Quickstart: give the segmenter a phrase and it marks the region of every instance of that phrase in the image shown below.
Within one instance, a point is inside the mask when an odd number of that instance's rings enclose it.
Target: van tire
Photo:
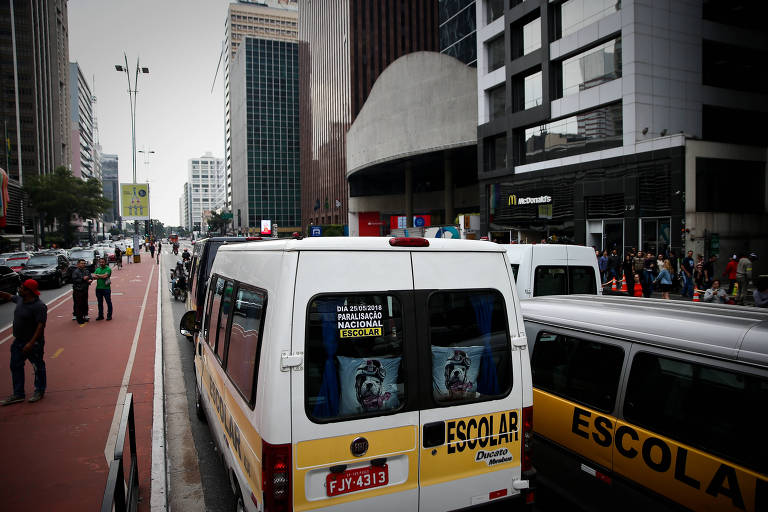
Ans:
[[[195,386],[196,391],[195,396],[195,410],[197,418],[202,422],[207,424],[207,419],[201,402],[201,398],[199,388],[196,384]]]

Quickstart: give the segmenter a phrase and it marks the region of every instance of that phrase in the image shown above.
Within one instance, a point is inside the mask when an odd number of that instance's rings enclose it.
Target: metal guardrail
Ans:
[[[101,507],[101,512],[135,512],[138,504],[138,473],[136,448],[133,397],[131,392],[126,395],[115,447],[113,459],[110,463],[109,473]],[[127,483],[124,472],[123,451],[125,442],[126,430],[129,435],[130,463]]]

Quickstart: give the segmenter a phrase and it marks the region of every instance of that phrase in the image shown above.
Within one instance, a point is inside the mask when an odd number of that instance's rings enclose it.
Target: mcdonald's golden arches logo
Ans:
[[[512,194],[508,196],[508,206],[512,206],[517,205],[518,199],[516,194]]]

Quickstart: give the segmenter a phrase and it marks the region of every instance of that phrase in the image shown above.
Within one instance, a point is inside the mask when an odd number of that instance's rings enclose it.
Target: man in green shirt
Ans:
[[[98,304],[98,316],[96,320],[103,320],[103,302],[105,299],[108,307],[106,320],[108,321],[112,320],[113,308],[111,298],[111,270],[104,258],[99,258],[99,265],[95,270],[93,277],[97,278],[96,293]]]

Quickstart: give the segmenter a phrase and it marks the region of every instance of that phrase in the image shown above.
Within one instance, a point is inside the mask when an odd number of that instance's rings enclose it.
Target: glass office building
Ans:
[[[247,36],[239,47],[233,62],[230,78],[230,106],[232,126],[232,208],[234,231],[251,234],[260,230],[262,221],[267,220],[278,225],[280,230],[300,230],[301,221],[300,200],[299,129],[298,44],[294,42]]]

